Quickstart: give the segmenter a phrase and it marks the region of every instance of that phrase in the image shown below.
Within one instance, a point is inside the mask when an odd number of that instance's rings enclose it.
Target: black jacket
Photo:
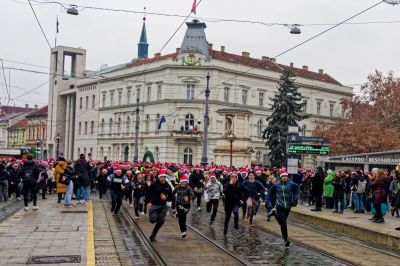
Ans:
[[[8,172],[10,176],[10,182],[15,183],[13,184],[17,184],[20,183],[20,182],[22,178],[22,174],[20,169],[14,170],[15,169],[10,169]]]
[[[204,177],[202,173],[197,174],[197,173],[193,172],[190,176],[189,179],[190,186],[193,188],[202,188],[204,187],[203,180],[204,182]]]
[[[318,171],[311,179],[312,189],[312,194],[315,196],[321,196],[323,193],[323,187],[325,176],[325,175],[322,171]]]
[[[77,176],[78,180],[78,185],[85,186],[91,185],[90,184],[90,176],[89,174],[91,170],[91,167],[90,167],[88,162],[84,159],[81,159],[77,160],[74,166],[75,168],[75,172]]]
[[[340,177],[339,178],[335,177],[332,183],[333,187],[334,187],[334,191],[333,196],[334,198],[343,199],[344,197],[345,188],[346,184],[345,179]]]
[[[2,170],[0,170],[0,181],[6,181],[6,180],[8,181],[10,177],[9,173],[4,169]]]
[[[237,183],[233,185],[228,182],[223,187],[223,192],[225,196],[225,206],[228,207],[232,207],[236,205],[240,205],[240,200],[242,197],[243,190],[242,186],[238,181]]]
[[[28,160],[23,164],[21,172],[22,172],[23,181],[24,181],[26,177],[26,173],[31,172],[32,174],[32,176],[35,181],[35,184],[38,179],[40,171],[40,170],[37,164],[32,160]]]
[[[151,203],[154,205],[166,205],[166,201],[170,201],[173,199],[172,190],[168,183],[166,181],[163,185],[157,178],[157,181],[148,188],[146,195],[146,201],[147,203]],[[161,193],[165,194],[167,199],[165,201],[161,200]]]

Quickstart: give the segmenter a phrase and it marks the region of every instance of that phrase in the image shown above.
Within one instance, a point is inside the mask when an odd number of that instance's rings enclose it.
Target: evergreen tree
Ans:
[[[280,77],[280,81],[278,84],[278,92],[274,97],[269,99],[272,101],[271,114],[267,119],[268,125],[264,131],[263,135],[263,139],[266,139],[266,146],[271,150],[269,154],[271,158],[272,166],[281,167],[284,163],[288,130],[288,126],[296,126],[298,121],[305,119],[307,116],[302,114],[303,103],[301,102],[302,98],[301,94],[298,92],[298,88],[295,84],[295,74],[289,71],[285,71]]]

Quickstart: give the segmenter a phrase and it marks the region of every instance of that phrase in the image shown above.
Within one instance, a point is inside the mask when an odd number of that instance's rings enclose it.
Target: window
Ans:
[[[195,86],[194,84],[187,84],[186,89],[187,94],[186,95],[186,99],[191,100],[195,99],[194,98]]]
[[[118,106],[122,105],[122,91],[119,91],[118,94]]]
[[[90,148],[89,151],[90,155],[93,156],[93,148]]]
[[[83,150],[83,154],[86,155],[87,153],[87,149],[85,147]]]
[[[148,102],[151,101],[151,87],[147,87],[147,100]]]
[[[160,84],[158,84],[157,89],[157,100],[161,100],[162,98],[162,85]]]
[[[330,117],[333,117],[334,107],[334,103],[330,103],[329,111],[330,115]]]
[[[145,126],[145,133],[148,133],[149,131],[150,117],[150,115],[148,114],[146,115]]]
[[[96,108],[95,107],[95,95],[92,95],[92,109]]]
[[[121,118],[119,117],[117,121],[117,133],[119,134],[121,131]]]
[[[154,158],[155,162],[158,162],[159,160],[159,148],[156,146],[154,149]]]
[[[261,162],[262,155],[261,151],[257,151],[256,154],[256,162]]]
[[[307,100],[303,100],[302,106],[303,104],[302,108],[302,111],[306,113],[307,111]]]
[[[224,100],[225,102],[229,102],[230,94],[230,89],[229,87],[225,87],[224,90]]]
[[[93,134],[94,132],[94,121],[91,121],[90,134]]]
[[[260,137],[262,136],[262,121],[261,119],[257,121],[257,136]]]
[[[185,131],[188,131],[190,127],[193,127],[194,125],[194,116],[191,114],[186,114],[185,119]]]
[[[259,107],[263,107],[264,105],[264,94],[265,93],[261,92],[259,94]]]
[[[88,109],[89,103],[89,96],[86,96],[85,109]]]
[[[28,129],[28,140],[31,140],[31,129]]]
[[[100,160],[102,160],[104,156],[104,148],[102,147],[100,147],[100,155],[99,156]]]
[[[242,103],[243,105],[247,105],[247,98],[248,90],[242,90]]]
[[[106,93],[102,94],[102,107],[105,107],[106,105],[106,94],[104,94]]]
[[[158,132],[159,132],[158,125],[160,121],[160,115],[158,112],[156,116],[155,131]]]
[[[80,105],[80,110],[82,110],[82,108],[83,100],[81,96],[80,99],[80,103],[79,107]]]
[[[81,135],[81,122],[79,122],[78,127],[78,135]]]
[[[302,136],[306,136],[306,125],[303,125],[301,129],[302,135]]]
[[[80,154],[80,148],[77,149],[78,157]]]
[[[45,136],[45,130],[46,130],[43,126],[42,131],[42,139],[46,139]]]
[[[136,92],[137,94],[136,98],[140,100],[141,96],[141,89],[139,88],[138,87]]]
[[[321,108],[322,102],[318,101],[317,104],[317,114],[320,115],[321,113]]]
[[[127,88],[127,104],[131,104],[131,91],[130,86],[128,90]]]
[[[192,165],[193,159],[193,150],[190,148],[185,148],[184,150],[184,154],[183,163],[186,164]]]
[[[129,135],[130,131],[131,121],[129,116],[127,117],[126,126],[126,133],[128,133]]]
[[[86,120],[85,123],[84,134],[87,135],[88,122]]]
[[[104,119],[101,120],[100,129],[100,133],[104,134],[102,133],[104,133],[104,129],[105,121]]]
[[[109,120],[109,134],[112,134],[113,120],[111,117]]]
[[[114,94],[112,91],[110,94],[110,106],[113,106],[114,104]]]

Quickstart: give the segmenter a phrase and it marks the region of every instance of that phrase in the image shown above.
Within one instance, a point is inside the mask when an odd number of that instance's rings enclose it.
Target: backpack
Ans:
[[[365,179],[364,181],[360,181],[358,182],[357,193],[365,193],[366,191],[366,186],[367,182]]]
[[[35,182],[34,173],[33,168],[27,168],[29,169],[24,169],[23,176],[24,176],[24,180],[23,178],[25,184],[28,184],[33,185]]]

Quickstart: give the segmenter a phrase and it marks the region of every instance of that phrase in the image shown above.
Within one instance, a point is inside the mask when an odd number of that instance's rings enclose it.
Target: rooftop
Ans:
[[[24,119],[20,120],[14,124],[9,127],[9,129],[17,129],[26,128],[28,121],[25,117]]]
[[[48,112],[48,106],[45,106],[41,108],[33,111],[26,115],[26,117],[39,116],[47,116]]]

